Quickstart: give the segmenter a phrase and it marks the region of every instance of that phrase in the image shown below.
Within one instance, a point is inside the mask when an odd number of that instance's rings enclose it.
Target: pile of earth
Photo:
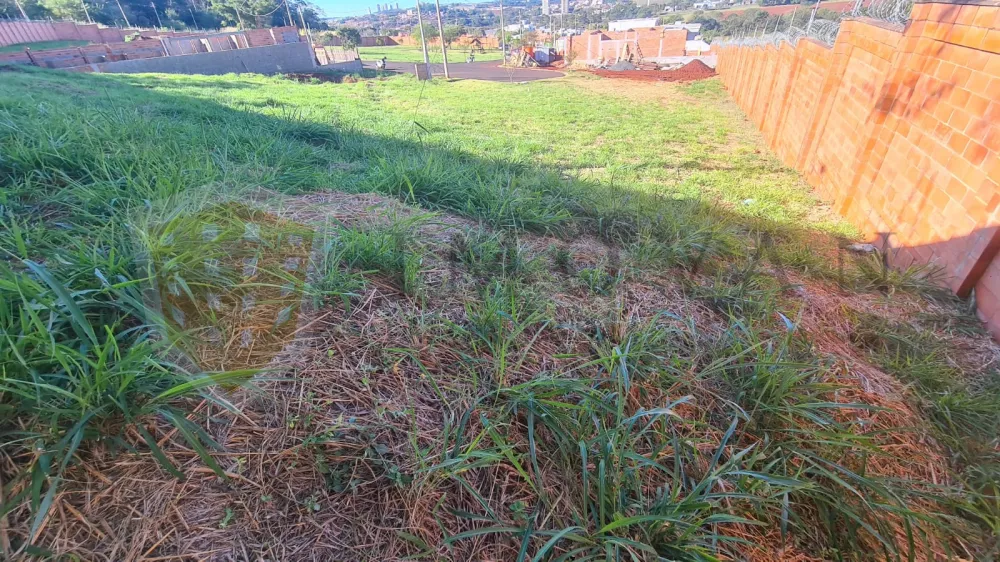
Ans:
[[[301,83],[314,83],[318,82],[325,83],[354,83],[358,81],[354,76],[342,74],[320,73],[290,73],[282,75],[285,79],[294,80]]]
[[[613,78],[621,78],[640,81],[665,82],[685,82],[709,78],[716,75],[716,71],[699,60],[694,60],[677,69],[673,70],[635,70],[629,69],[615,70],[615,65],[608,69],[594,69],[589,71],[602,77]]]

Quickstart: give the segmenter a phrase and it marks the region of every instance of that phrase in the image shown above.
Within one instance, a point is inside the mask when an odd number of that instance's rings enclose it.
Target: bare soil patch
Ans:
[[[350,75],[326,73],[290,73],[282,75],[286,79],[294,80],[301,83],[321,82],[322,83],[353,83],[358,82],[356,78]]]

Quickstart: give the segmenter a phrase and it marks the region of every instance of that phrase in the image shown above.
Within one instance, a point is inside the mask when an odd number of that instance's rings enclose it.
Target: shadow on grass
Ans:
[[[11,187],[4,203],[29,218],[61,205],[80,205],[114,215],[125,202],[156,200],[174,196],[186,189],[216,183],[257,186],[285,193],[330,189],[354,192],[376,192],[429,208],[456,213],[499,227],[567,235],[595,234],[613,243],[628,244],[648,238],[667,245],[685,244],[682,254],[739,255],[763,236],[773,244],[809,245],[821,240],[834,249],[844,243],[817,229],[745,215],[705,199],[683,199],[567,175],[563,169],[498,156],[484,158],[465,151],[428,144],[421,137],[422,127],[415,122],[405,138],[372,135],[331,115],[327,123],[302,116],[294,105],[274,98],[242,102],[238,108],[184,93],[184,89],[208,88],[217,89],[259,88],[261,84],[230,78],[188,76],[176,81],[157,81],[152,87],[148,78],[75,74],[37,69],[13,73],[0,90],[0,107],[12,107],[5,116],[10,125],[0,131],[0,137],[10,156],[0,161],[0,180]],[[921,255],[959,247],[963,237],[908,250]],[[106,93],[103,97],[77,97],[59,87],[68,84]],[[749,166],[747,182],[774,171],[767,166]],[[45,105],[23,104],[18,92],[29,92]],[[87,189],[66,189],[66,180],[92,185]],[[253,109],[277,108],[281,116],[261,114]],[[42,151],[52,138],[71,140]],[[332,72],[315,74],[337,79],[352,75]],[[699,162],[685,161],[684,169],[702,169]],[[311,80],[309,75],[297,75],[295,81]],[[830,258],[817,253],[817,261]],[[375,76],[368,69],[361,76]]]
[[[404,138],[374,135],[338,121],[333,114],[326,123],[289,113],[274,117],[174,91],[154,91],[142,86],[147,79],[32,71],[13,74],[0,88],[0,107],[10,107],[0,115],[0,142],[8,152],[0,162],[0,183],[9,187],[0,197],[0,203],[36,234],[23,253],[58,270],[62,248],[57,239],[47,241],[44,229],[65,230],[67,235],[86,241],[92,230],[126,220],[128,211],[168,200],[200,188],[217,185],[220,190],[251,186],[292,193],[324,189],[380,193],[431,209],[460,214],[502,229],[516,229],[566,236],[593,235],[623,247],[654,243],[665,251],[657,267],[684,266],[695,270],[710,258],[746,256],[763,242],[777,247],[811,242],[826,235],[808,228],[748,217],[702,199],[680,199],[630,190],[622,186],[564,176],[562,170],[504,157],[483,158],[465,151],[428,144],[421,139],[420,126],[414,125]],[[92,268],[68,279],[73,294],[103,289]],[[76,98],[53,86],[71,83],[108,92],[104,98]],[[117,263],[122,276],[135,280],[143,278],[135,263]],[[188,87],[219,87],[218,79],[189,78],[181,82]],[[798,257],[805,263],[821,262],[826,256],[808,251]],[[7,103],[25,92],[33,92],[33,103]],[[107,318],[93,317],[94,329],[107,327]]]
[[[13,126],[3,131],[4,143],[45,144],[47,136],[58,134],[77,141],[22,159],[15,155],[0,163],[0,178],[15,186],[11,194],[15,201],[53,204],[77,197],[77,192],[65,192],[63,181],[40,181],[28,189],[17,188],[41,165],[65,178],[97,184],[82,202],[90,207],[106,206],[107,202],[164,198],[194,186],[218,182],[255,185],[282,192],[330,189],[379,192],[421,205],[481,219],[496,227],[523,228],[538,232],[569,233],[592,230],[613,241],[627,242],[638,236],[679,233],[686,228],[710,231],[720,244],[734,242],[725,233],[776,228],[701,200],[680,200],[578,178],[567,178],[562,170],[502,157],[482,158],[465,151],[432,145],[421,139],[421,127],[415,123],[405,139],[375,135],[338,121],[334,114],[327,123],[303,117],[285,101],[270,98],[248,101],[239,109],[184,93],[185,88],[235,89],[260,87],[240,80],[189,76],[177,81],[160,81],[151,89],[148,78],[88,75],[33,70],[15,74],[4,89],[15,104],[19,91],[30,91],[57,111],[43,112],[24,103],[8,115]],[[59,92],[58,84],[71,84],[107,94],[88,99]],[[263,115],[254,108],[278,108],[282,116]],[[350,173],[330,165],[339,163],[357,163]],[[23,211],[33,215],[29,204]]]

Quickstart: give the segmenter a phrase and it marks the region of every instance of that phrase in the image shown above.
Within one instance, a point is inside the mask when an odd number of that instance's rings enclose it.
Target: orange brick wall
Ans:
[[[733,97],[762,132],[768,145],[785,164],[800,170],[807,181],[842,214],[874,240],[888,234],[899,266],[930,262],[942,267],[949,287],[964,297],[974,288],[980,313],[996,336],[1000,336],[1000,264],[994,259],[1000,249],[1000,50],[1000,1],[977,0],[978,4],[916,3],[909,23],[902,30],[866,18],[845,22],[833,48],[805,39],[796,46],[720,47],[717,71]]]
[[[78,24],[75,26],[76,30],[79,35],[79,39],[89,41],[93,43],[100,43],[104,41],[100,32],[100,27],[96,24],[84,25]],[[113,40],[116,42],[123,40],[123,35]]]
[[[144,38],[163,37],[185,37],[205,35],[205,32],[186,32],[162,31],[153,29],[147,30],[132,28],[103,27],[97,24],[86,24],[71,22],[21,21],[0,21],[0,46],[23,43],[59,40],[80,40],[95,43],[111,43],[124,42],[126,36],[139,32]],[[253,36],[256,41],[250,40],[251,46],[273,45],[272,32],[277,36],[277,43],[298,42],[298,29],[292,26],[263,29],[248,30],[244,32],[233,31],[233,33],[244,33],[248,36]]]
[[[600,59],[609,60],[617,57],[625,43],[638,43],[642,56],[646,58],[681,56],[685,55],[687,31],[683,29],[668,29],[659,27],[617,32],[607,31],[591,31],[579,36],[571,36],[567,38],[567,50],[574,62],[583,63]]]
[[[143,39],[127,42],[121,41],[62,49],[31,50],[30,54],[22,52],[0,54],[0,64],[32,64],[48,68],[68,68],[104,62],[159,57],[171,55],[191,54],[208,51],[208,47],[201,45],[203,41],[208,43],[213,52],[286,43],[301,42],[301,37],[296,27],[288,26],[229,33],[201,34],[202,35],[170,33],[169,38],[162,41],[158,38]],[[164,42],[171,43],[172,47],[169,53],[164,49]],[[77,26],[78,30],[90,26]],[[121,32],[117,28],[106,28]]]
[[[46,22],[4,21],[0,23],[0,46],[23,43],[33,42],[58,40],[62,39],[57,33],[52,23]]]

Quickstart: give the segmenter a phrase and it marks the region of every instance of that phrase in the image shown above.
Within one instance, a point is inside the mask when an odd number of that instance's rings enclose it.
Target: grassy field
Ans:
[[[66,41],[48,41],[28,43],[15,44],[4,46],[0,46],[0,53],[21,52],[27,47],[33,50],[56,49],[60,49],[88,45],[89,41],[78,41],[68,40]]]
[[[964,303],[936,287],[931,269],[891,270],[888,256],[848,254],[838,249],[858,235],[813,197],[801,179],[761,149],[761,139],[714,79],[690,84],[626,84],[585,74],[525,84],[429,81],[402,76],[344,84],[314,84],[260,76],[80,75],[16,68],[0,84],[0,393],[3,559],[23,554],[105,560],[179,557],[288,560],[781,560],[990,559],[997,554],[1000,408],[999,351]]]
[[[391,62],[423,62],[422,49],[418,46],[413,47],[400,45],[385,47],[358,47],[359,56],[364,60],[376,60],[384,57]],[[469,53],[468,48],[455,46],[448,49],[448,63],[465,63]],[[502,53],[498,50],[487,50],[482,53],[475,53],[475,60],[480,61],[497,61],[502,60]],[[428,46],[428,55],[431,63],[438,63],[442,62],[440,46]]]

